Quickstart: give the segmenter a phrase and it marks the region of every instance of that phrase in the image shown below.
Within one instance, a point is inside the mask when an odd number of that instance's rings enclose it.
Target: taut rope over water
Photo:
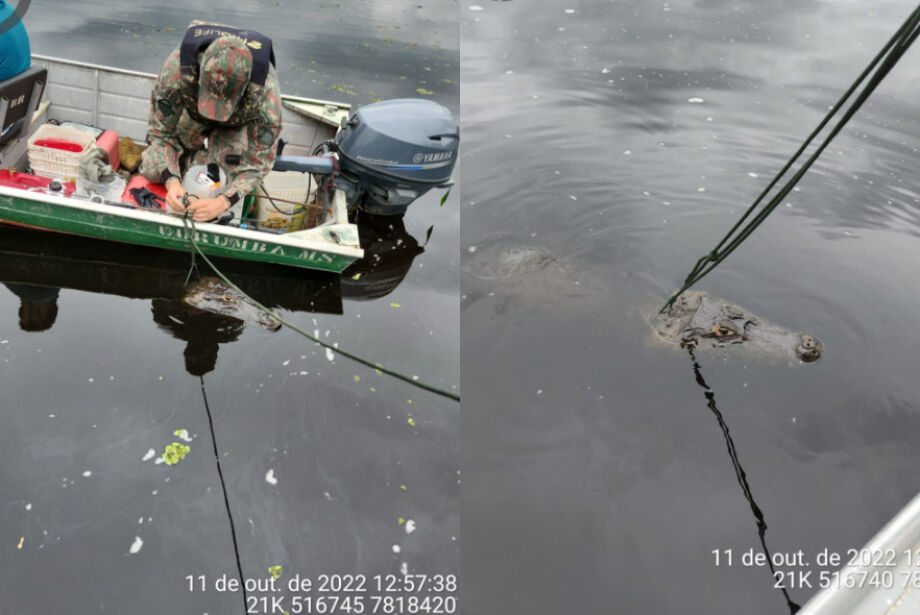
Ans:
[[[336,353],[375,370],[437,395],[460,402],[460,395],[422,382],[351,353],[340,349],[315,337],[299,327],[284,320],[242,290],[222,273],[201,250],[194,238],[196,230],[194,220],[184,216],[183,221],[189,241],[190,249],[193,253],[193,267],[195,262],[194,258],[195,254],[201,257],[220,279],[237,292],[254,306],[282,324],[291,329],[313,342]]]
[[[743,215],[710,253],[700,258],[686,278],[682,287],[672,295],[660,310],[661,312],[670,307],[681,294],[711,271],[748,238],[766,218],[783,200],[842,129],[906,52],[920,33],[920,6],[918,6],[843,95]],[[867,83],[822,143],[798,170],[752,219],[746,226],[738,230],[821,131],[828,124],[868,76]]]

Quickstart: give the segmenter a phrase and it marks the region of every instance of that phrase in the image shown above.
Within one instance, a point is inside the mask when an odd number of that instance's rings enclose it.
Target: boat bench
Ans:
[[[22,157],[26,149],[26,142],[29,135],[29,129],[34,119],[33,114],[39,109],[47,80],[47,68],[35,66],[14,77],[0,82],[0,134],[0,168],[15,166]]]

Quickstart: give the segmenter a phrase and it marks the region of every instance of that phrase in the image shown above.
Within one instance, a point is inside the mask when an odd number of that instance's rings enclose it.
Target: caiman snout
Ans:
[[[813,362],[820,358],[823,352],[823,346],[819,340],[809,335],[802,335],[800,343],[796,349],[796,354],[801,361],[806,362]]]

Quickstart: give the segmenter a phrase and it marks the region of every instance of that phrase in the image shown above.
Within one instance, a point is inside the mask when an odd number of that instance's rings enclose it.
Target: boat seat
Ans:
[[[34,112],[38,110],[47,80],[47,68],[35,66],[7,80],[0,82],[0,130],[0,146],[28,131],[29,120]]]

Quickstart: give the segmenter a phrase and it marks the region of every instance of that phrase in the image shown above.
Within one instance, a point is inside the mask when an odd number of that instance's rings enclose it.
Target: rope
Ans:
[[[361,357],[338,348],[317,338],[295,325],[283,319],[243,291],[222,273],[201,250],[194,238],[196,230],[194,220],[184,215],[183,221],[190,244],[190,251],[194,250],[217,275],[224,282],[254,306],[282,324],[317,344],[349,359],[424,390],[460,402],[460,396],[454,393],[417,380],[398,372],[389,369],[378,363],[374,363]]]
[[[703,377],[700,366],[692,348],[688,347],[687,349],[692,362],[692,366],[696,382],[704,391],[704,395],[707,401],[707,406],[715,417],[723,435],[735,474],[736,479],[750,507],[758,529],[758,536],[764,552],[773,577],[777,577],[771,552],[767,545],[765,538],[767,526],[763,512],[755,500],[745,472],[742,466],[731,434],[722,414],[716,406],[714,392],[708,385]],[[781,586],[781,590],[784,596],[791,615],[795,614],[801,607],[796,603],[792,601],[785,586]]]
[[[708,274],[748,238],[784,199],[867,99],[909,48],[920,33],[920,6],[918,6],[905,21],[797,150],[741,217],[710,253],[700,258],[686,278],[682,287],[672,295],[659,311],[663,313],[681,294]],[[744,227],[738,230],[785,174],[795,163],[820,132],[827,126],[853,93],[865,82],[868,76],[868,81],[821,144],[784,185]]]
[[[243,574],[235,526],[229,502],[225,481],[222,472],[212,416],[208,402],[204,383],[203,376],[199,376],[201,389],[204,405],[206,410],[218,474],[222,489],[226,510],[230,524],[232,540],[239,577],[243,595],[244,605],[244,613],[248,613],[248,600],[247,591],[245,585],[245,578]]]

